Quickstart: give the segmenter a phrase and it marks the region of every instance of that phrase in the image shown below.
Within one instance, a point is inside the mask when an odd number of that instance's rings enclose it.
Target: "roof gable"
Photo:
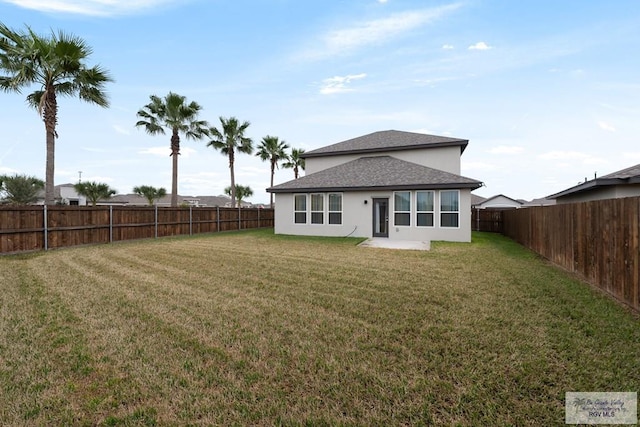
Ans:
[[[268,192],[282,193],[318,191],[349,191],[379,189],[431,189],[454,188],[478,188],[482,185],[480,181],[398,159],[390,156],[377,156],[373,157],[364,157],[329,168],[267,189]]]
[[[512,198],[504,195],[503,194],[500,194],[493,196],[484,200],[480,203],[478,204],[483,205],[488,205],[492,203],[490,202],[496,201],[501,199],[507,202],[511,202],[514,206],[520,206],[524,204],[524,202]]]
[[[359,153],[375,153],[384,151],[407,150],[421,148],[427,148],[451,146],[459,146],[461,155],[468,143],[468,140],[448,137],[424,134],[391,130],[387,130],[373,133],[334,144],[304,153],[302,157],[307,158],[311,157],[330,156]]]

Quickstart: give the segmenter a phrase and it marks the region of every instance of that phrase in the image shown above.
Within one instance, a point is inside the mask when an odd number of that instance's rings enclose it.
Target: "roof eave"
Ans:
[[[270,193],[297,193],[320,192],[342,192],[365,191],[391,191],[414,190],[458,189],[469,189],[473,190],[482,187],[482,182],[474,182],[472,183],[455,183],[433,184],[422,184],[418,185],[412,184],[381,186],[356,186],[350,187],[338,186],[289,188],[267,188],[266,191]]]
[[[411,145],[395,147],[380,147],[365,149],[346,150],[338,151],[332,151],[315,153],[314,151],[303,153],[300,157],[306,159],[312,157],[318,157],[335,156],[353,154],[365,154],[395,151],[401,151],[421,149],[438,148],[452,146],[461,146],[461,155],[466,148],[469,142],[468,140],[459,140],[455,141],[449,141],[418,145]]]
[[[548,199],[553,199],[587,191],[590,191],[596,188],[601,187],[631,183],[628,181],[622,180],[615,178],[611,178],[605,179],[601,178],[597,178],[597,179],[586,182],[546,197]]]

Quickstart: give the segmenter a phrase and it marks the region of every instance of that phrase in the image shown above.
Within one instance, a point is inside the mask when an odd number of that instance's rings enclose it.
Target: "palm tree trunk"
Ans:
[[[276,161],[273,159],[271,159],[271,172],[270,187],[273,187],[274,180],[275,166]],[[270,193],[270,208],[273,209],[273,193]]]
[[[178,203],[178,165],[178,158],[180,150],[180,140],[179,135],[177,129],[173,129],[173,135],[172,133],[171,143],[172,169],[172,182],[171,205],[173,207],[177,207]]]
[[[233,150],[229,150],[229,166],[230,170],[231,190],[231,206],[234,207],[236,206],[236,190],[235,186],[234,165],[234,154]]]
[[[52,88],[48,88],[43,95],[45,98],[44,102],[43,115],[46,132],[46,154],[45,177],[45,205],[52,205],[55,203],[54,184],[55,158],[55,146],[57,115],[57,102],[55,92]]]
[[[294,166],[294,175],[295,179],[298,179],[298,166],[296,166],[298,165]]]

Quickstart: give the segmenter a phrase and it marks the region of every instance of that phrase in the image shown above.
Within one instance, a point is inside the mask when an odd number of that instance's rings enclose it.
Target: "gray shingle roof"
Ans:
[[[429,147],[456,146],[461,146],[461,154],[468,144],[468,140],[455,138],[416,133],[390,130],[373,133],[334,144],[304,153],[302,157],[306,158],[313,157],[337,155],[355,153],[373,153],[385,151],[398,150],[404,150]]]
[[[627,179],[636,177],[640,177],[640,164],[638,164],[622,170],[614,172],[610,174],[602,176],[601,178],[606,179],[612,178],[613,179]]]
[[[586,181],[563,191],[547,196],[548,199],[556,199],[556,198],[587,191],[607,186],[619,185],[636,184],[640,184],[640,164],[599,177],[592,180]]]
[[[473,179],[416,164],[388,156],[378,156],[374,157],[364,157],[317,172],[267,189],[268,192],[279,193],[318,191],[348,191],[386,189],[392,190],[415,189],[468,188],[474,189],[481,187],[481,182]]]

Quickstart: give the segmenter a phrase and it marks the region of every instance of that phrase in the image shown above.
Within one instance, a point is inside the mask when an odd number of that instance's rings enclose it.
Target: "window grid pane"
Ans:
[[[417,204],[417,211],[424,212],[434,212],[434,194],[433,190],[428,192],[416,192]]]
[[[417,224],[418,226],[427,227],[433,227],[434,225],[434,214],[432,213],[418,213],[417,216]]]
[[[329,211],[335,212],[340,211],[342,211],[342,195],[340,194],[329,194]]]
[[[329,224],[336,225],[342,224],[342,194],[328,194],[328,218]]]
[[[329,215],[329,224],[342,224],[342,213],[334,212],[330,212]]]
[[[314,211],[323,211],[323,201],[324,199],[323,194],[312,194],[311,197],[311,210]]]
[[[296,195],[295,198],[295,206],[294,210],[297,211],[306,211],[306,195]]]
[[[440,203],[441,207],[440,222],[440,227],[450,227],[455,228],[459,227],[459,191],[442,191],[440,194]]]
[[[410,192],[395,192],[394,195],[394,208],[396,212],[410,212]]]
[[[456,213],[442,213],[441,216],[441,227],[455,227],[457,228],[459,226],[458,221],[458,214]]]
[[[442,212],[459,212],[459,208],[458,191],[442,191],[440,194],[441,202],[440,200],[441,208]]]

